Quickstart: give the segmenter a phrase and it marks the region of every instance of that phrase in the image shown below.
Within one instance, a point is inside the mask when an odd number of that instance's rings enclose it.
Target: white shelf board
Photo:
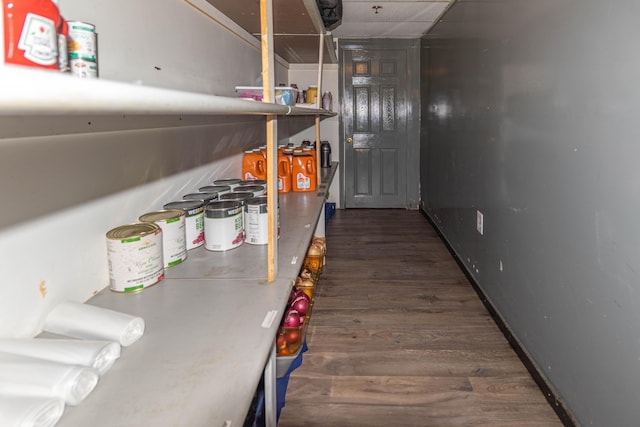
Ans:
[[[211,115],[317,115],[330,116],[336,114],[327,111],[251,101],[237,98],[159,88],[100,79],[84,79],[52,71],[9,65],[0,65],[0,115],[75,115],[98,114],[123,114],[148,115],[154,114]]]
[[[123,348],[121,357],[110,371],[103,376],[90,396],[77,407],[68,407],[57,427],[115,426],[124,427],[155,426],[242,426],[269,355],[292,284],[282,280],[266,285],[251,281],[232,281],[178,280],[166,279],[138,294],[120,294],[104,290],[90,300],[90,304],[140,316],[145,319],[146,331],[141,339],[129,347]],[[265,318],[271,310],[278,310],[273,322],[269,327],[261,327]]]
[[[305,254],[314,232],[326,198],[326,191],[336,172],[337,162],[332,168],[322,169],[322,184],[315,192],[301,193],[292,192],[279,195],[280,217],[281,230],[278,242],[278,278],[292,280],[298,276]],[[187,258],[184,262],[165,271],[168,279],[205,279],[209,280],[222,279],[249,279],[266,282],[267,278],[267,245],[252,245],[245,243],[237,248],[222,252],[207,251],[204,246],[189,251]]]
[[[123,349],[121,357],[110,371],[105,374],[89,397],[77,407],[68,407],[57,427],[215,426],[242,426],[273,345],[274,339],[292,287],[322,208],[323,196],[336,173],[337,162],[332,167],[322,170],[323,184],[313,193],[286,194],[281,207],[283,228],[291,225],[292,231],[282,235],[280,250],[289,254],[295,251],[300,260],[297,266],[280,267],[277,279],[271,283],[266,282],[266,247],[251,247],[245,243],[239,248],[219,253],[206,251],[202,248],[191,250],[185,263],[168,269],[165,280],[138,293],[123,294],[104,289],[90,300],[89,304],[143,317],[146,324],[145,334],[139,341]],[[262,327],[268,312],[277,311],[272,324]],[[312,224],[300,231],[298,224]],[[238,271],[244,265],[249,272]]]

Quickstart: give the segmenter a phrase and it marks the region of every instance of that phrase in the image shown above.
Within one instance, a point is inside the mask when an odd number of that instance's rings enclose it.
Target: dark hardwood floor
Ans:
[[[483,305],[471,285],[429,223],[420,212],[399,210],[338,210],[327,228],[328,251],[326,268],[317,286],[313,311],[307,334],[308,351],[304,354],[302,366],[292,373],[279,426],[562,426],[561,422]]]

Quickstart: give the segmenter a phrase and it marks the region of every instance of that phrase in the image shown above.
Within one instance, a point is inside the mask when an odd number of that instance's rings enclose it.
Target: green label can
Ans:
[[[140,291],[164,279],[162,229],[154,223],[142,222],[125,225],[113,229],[106,233],[110,283],[111,290],[118,292],[133,292]]]
[[[244,242],[244,233],[243,210],[239,201],[215,201],[205,206],[205,220],[204,224],[205,234],[205,249],[212,251],[224,251],[238,247]]]
[[[162,230],[164,269],[181,263],[187,258],[186,239],[185,214],[183,210],[173,209],[171,210],[164,210],[148,213],[139,217],[140,222],[152,222],[159,226]]]

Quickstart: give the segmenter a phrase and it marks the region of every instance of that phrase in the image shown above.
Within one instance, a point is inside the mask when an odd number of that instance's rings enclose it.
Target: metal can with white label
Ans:
[[[197,200],[184,200],[167,203],[162,207],[165,209],[180,209],[184,211],[185,215],[185,223],[186,249],[189,250],[202,246],[204,243],[204,202]]]
[[[265,187],[266,189],[267,181],[265,180],[260,179],[256,179],[254,180],[241,180],[239,184],[240,186],[251,185],[261,185]]]
[[[205,233],[205,249],[212,251],[224,251],[238,247],[244,242],[243,213],[241,204],[237,201],[213,201],[205,207],[205,219],[204,223]]]
[[[71,73],[77,76],[87,78],[98,78],[97,48],[97,35],[95,29],[95,25],[85,22],[79,21],[68,21],[68,29],[69,33],[67,41],[67,48]]]
[[[240,202],[243,207],[244,205],[246,200],[247,200],[254,197],[252,192],[236,192],[232,191],[232,192],[225,194],[221,195],[219,199],[222,200],[232,201],[236,201]]]
[[[236,192],[232,191],[232,192],[225,194],[221,195],[219,199],[222,200],[232,201],[236,201],[240,203],[242,212],[243,220],[243,224],[246,223],[246,216],[244,212],[244,206],[247,200],[254,197],[252,192]]]
[[[245,203],[244,209],[245,211],[245,242],[249,244],[260,245],[268,244],[268,222],[267,201],[266,197],[258,197],[256,198],[248,199]]]
[[[98,78],[98,73],[97,64],[93,62],[82,59],[71,59],[69,62],[70,71],[72,75],[82,78]]]
[[[68,39],[68,52],[70,59],[83,59],[88,61],[97,62],[97,38],[95,30],[95,25],[86,22],[78,21],[68,21],[69,36]]]
[[[136,292],[155,284],[164,278],[162,229],[154,223],[141,222],[120,226],[106,232],[110,283],[110,289],[117,292]]]
[[[186,239],[186,227],[185,214],[183,210],[173,209],[171,210],[163,210],[149,213],[139,216],[140,222],[152,222],[159,226],[162,230],[163,240],[163,255],[164,269],[181,263],[187,258]]]
[[[220,197],[217,192],[199,192],[197,193],[190,193],[183,196],[183,200],[191,200],[202,201],[205,205],[212,201],[216,200]]]
[[[232,192],[248,192],[253,194],[253,197],[261,197],[265,195],[265,187],[261,185],[245,185],[243,186],[239,186],[235,188]]]
[[[244,210],[245,232],[245,242],[249,244],[258,245],[263,245],[268,243],[268,218],[267,197],[257,197],[245,200]],[[279,237],[280,233],[279,210],[278,206],[278,215],[276,220],[277,226],[277,236]]]
[[[218,196],[231,192],[231,187],[230,187],[226,185],[209,185],[198,188],[198,191],[204,193],[216,193],[219,195]]]
[[[239,185],[240,185],[241,180],[240,179],[232,178],[221,178],[223,179],[218,179],[213,182],[213,185],[220,185],[229,186],[232,190]]]

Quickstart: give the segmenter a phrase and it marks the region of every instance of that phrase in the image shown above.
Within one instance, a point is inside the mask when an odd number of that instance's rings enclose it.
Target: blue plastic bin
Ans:
[[[325,202],[325,227],[326,227],[329,221],[334,214],[336,209],[336,203],[329,202]]]
[[[302,344],[302,348],[298,356],[294,359],[286,373],[283,377],[276,379],[276,393],[277,415],[277,420],[279,420],[280,414],[282,409],[285,405],[285,398],[289,380],[290,374],[302,364],[303,353],[307,351],[308,349],[306,341]]]
[[[281,412],[285,405],[285,400],[290,374],[302,364],[303,353],[309,349],[304,341],[300,352],[291,363],[285,375],[276,379],[276,397],[277,419],[278,421],[281,413]],[[259,427],[264,426],[264,413],[265,405],[264,390],[262,387],[258,387],[256,398],[255,410],[250,419],[245,422],[244,426]]]

